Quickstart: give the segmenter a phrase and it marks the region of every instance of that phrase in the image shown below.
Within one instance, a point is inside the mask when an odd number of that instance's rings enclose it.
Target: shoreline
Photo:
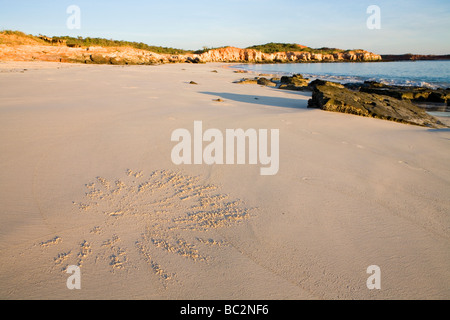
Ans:
[[[428,114],[433,116],[443,123],[444,125],[449,126],[450,108],[450,100],[438,102],[434,100],[428,102],[424,97],[424,92],[435,92],[431,94],[438,94],[439,90],[444,90],[448,91],[450,89],[443,89],[436,87],[409,85],[389,85],[384,82],[364,81],[349,82],[342,79],[340,81],[326,76],[316,76],[303,79],[303,74],[298,74],[290,72],[277,72],[261,73],[265,70],[253,70],[244,68],[249,64],[240,64],[229,67],[236,73],[244,75],[253,75],[254,79],[244,78],[239,81],[249,83],[254,82],[260,84],[267,83],[278,89],[306,91],[314,91],[310,86],[317,80],[329,81],[329,82],[342,84],[345,87],[354,91],[362,90],[363,87],[373,84],[387,91],[392,89],[393,91],[386,94],[403,100],[402,96],[405,95],[405,91],[415,91],[422,92],[418,100],[414,99],[410,101],[417,107],[426,111]],[[291,88],[284,88],[280,83],[280,77],[295,77],[300,75],[302,79],[301,84],[299,82]],[[378,94],[384,94],[381,90]],[[263,80],[265,82],[258,83]]]
[[[359,75],[350,75],[328,74],[321,75],[319,74],[314,74],[310,72],[300,71],[273,71],[263,68],[259,71],[251,70],[251,68],[245,68],[245,66],[262,66],[266,64],[250,63],[242,63],[239,69],[256,73],[269,73],[279,75],[286,75],[291,76],[295,74],[302,74],[314,80],[319,79],[330,81],[338,82],[343,84],[348,83],[362,83],[365,81],[377,81],[389,85],[395,85],[405,87],[420,87],[427,88],[427,84],[431,88],[438,89],[436,88],[446,89],[450,88],[450,82],[442,83],[436,81],[428,83],[426,80],[422,80],[416,79],[409,84],[400,82],[409,81],[406,79],[399,80],[401,79],[388,78],[387,80],[385,76],[379,79],[375,75],[371,77]],[[357,64],[368,64],[385,62],[388,63],[403,63],[407,64],[412,63],[429,62],[431,61],[374,61],[372,62],[357,62]],[[283,63],[271,63],[266,65],[276,66],[280,65],[282,70],[287,65],[314,65],[317,63],[291,63],[287,64]],[[326,65],[329,64],[333,65],[337,64],[341,65],[350,63],[348,62],[322,62]],[[444,62],[444,60],[439,61],[432,61],[435,62]],[[419,83],[425,83],[422,85]]]

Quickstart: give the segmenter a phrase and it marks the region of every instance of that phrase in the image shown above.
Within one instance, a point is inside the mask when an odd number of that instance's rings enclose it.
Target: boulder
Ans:
[[[258,84],[258,78],[251,79],[249,78],[244,78],[242,79],[237,81],[234,83],[245,84]]]
[[[447,127],[438,120],[410,102],[396,99],[392,97],[362,92],[358,92],[352,91],[338,84],[333,84],[325,83],[314,87],[312,98],[308,103],[308,108],[317,108],[328,111],[347,113],[361,116],[370,117],[432,128],[444,128]]]
[[[301,74],[295,74],[297,75],[289,76],[282,76],[281,79],[281,83],[284,84],[295,84],[296,82],[300,82],[304,80],[305,80]]]
[[[262,78],[257,79],[257,84],[266,86],[275,87],[277,86],[277,84],[266,78],[262,77]]]
[[[202,63],[202,61],[200,57],[187,57],[185,61],[188,63],[193,63],[195,64]]]
[[[298,74],[290,77],[289,76],[285,76],[281,77],[280,81],[281,85],[280,85],[279,89],[287,90],[302,91],[310,90],[308,86],[310,82],[309,79],[303,78],[302,74]]]

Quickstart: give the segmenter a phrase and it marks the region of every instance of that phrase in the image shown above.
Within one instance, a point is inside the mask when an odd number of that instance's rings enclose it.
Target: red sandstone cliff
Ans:
[[[248,62],[253,63],[276,62],[322,62],[345,61],[378,61],[382,60],[381,56],[362,50],[339,52],[329,54],[313,53],[301,50],[307,47],[298,46],[299,52],[281,52],[270,54],[252,49],[243,49],[232,47],[228,47],[210,50],[201,54],[182,54],[178,55],[164,54],[159,54],[129,47],[91,47],[87,48],[75,47],[69,47],[62,41],[56,43],[50,38],[42,37],[38,39],[32,39],[26,35],[3,35],[0,39],[0,61],[48,61],[65,62],[111,64],[148,64],[186,62],[200,63],[213,62]]]
[[[263,53],[252,49],[242,49],[231,47],[224,48],[211,50],[198,56],[202,62],[310,62],[355,61],[378,61],[382,60],[381,56],[376,54],[361,50],[344,52],[340,52],[329,54],[324,54],[305,52],[280,52],[272,54]]]

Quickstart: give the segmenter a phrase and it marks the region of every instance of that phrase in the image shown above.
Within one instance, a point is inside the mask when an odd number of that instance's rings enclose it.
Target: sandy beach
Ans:
[[[450,299],[450,130],[433,129],[307,108],[311,93],[287,91],[261,86],[232,83],[243,77],[221,63],[141,66],[81,65],[37,62],[1,62],[0,70],[0,299],[314,299]],[[279,129],[279,171],[273,176],[260,175],[260,165],[175,165],[171,158],[173,131],[182,127],[193,132],[194,121],[202,121],[204,129]],[[82,290],[69,290],[66,285],[68,265],[80,266]],[[381,290],[369,290],[367,267],[377,265],[381,271]]]

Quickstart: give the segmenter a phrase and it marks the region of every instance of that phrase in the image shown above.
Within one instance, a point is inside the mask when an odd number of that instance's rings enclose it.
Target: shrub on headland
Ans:
[[[19,31],[8,30],[0,31],[0,44],[13,45],[59,45],[64,44],[70,47],[89,47],[93,46],[110,47],[129,47],[148,51],[161,54],[181,54],[192,53],[192,51],[180,49],[157,46],[151,46],[141,42],[134,42],[101,38],[61,36],[48,37],[42,35],[36,36]]]
[[[45,44],[45,41],[36,36],[30,35],[20,31],[7,30],[3,30],[1,31],[0,32],[0,44],[11,45],[40,45]]]
[[[53,39],[58,40],[65,40],[68,46],[90,47],[90,46],[113,47],[131,47],[137,49],[149,51],[156,53],[163,54],[183,54],[190,53],[190,51],[181,49],[172,48],[157,46],[153,46],[140,42],[134,42],[119,40],[115,40],[102,38],[80,37],[60,36],[58,37],[53,37]]]
[[[307,52],[316,54],[317,53],[324,54],[328,54],[340,52],[345,52],[345,50],[334,48],[323,47],[318,49],[314,49],[309,47],[293,43],[275,43],[271,42],[273,43],[269,43],[262,45],[257,45],[246,48],[248,49],[252,49],[266,53],[271,54],[281,52]]]

